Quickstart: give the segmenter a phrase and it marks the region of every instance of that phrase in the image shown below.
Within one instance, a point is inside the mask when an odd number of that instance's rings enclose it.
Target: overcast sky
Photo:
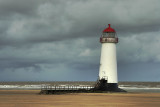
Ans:
[[[160,81],[160,4],[160,0],[0,0],[0,81],[95,81],[98,79],[101,45],[102,44],[98,42],[104,28],[106,28],[109,23],[115,29],[119,38],[119,42],[117,46],[118,77],[120,81]]]

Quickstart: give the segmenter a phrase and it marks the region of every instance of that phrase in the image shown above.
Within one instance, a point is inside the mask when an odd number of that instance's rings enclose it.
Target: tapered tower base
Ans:
[[[103,91],[116,92],[126,92],[126,91],[119,88],[118,89],[118,84],[116,83],[108,83],[107,80],[103,79],[99,80],[98,80],[94,88],[95,91]]]

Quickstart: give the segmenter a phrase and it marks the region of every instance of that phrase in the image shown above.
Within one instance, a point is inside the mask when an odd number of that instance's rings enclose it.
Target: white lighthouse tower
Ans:
[[[99,86],[100,90],[108,90],[112,91],[113,89],[113,91],[118,89],[118,84],[117,86],[118,81],[117,74],[117,67],[116,50],[116,43],[118,43],[118,37],[116,36],[116,32],[112,27],[111,29],[110,24],[108,24],[108,28],[104,29],[103,32],[102,36],[100,37],[100,41],[102,45],[101,52],[100,64],[99,75]]]

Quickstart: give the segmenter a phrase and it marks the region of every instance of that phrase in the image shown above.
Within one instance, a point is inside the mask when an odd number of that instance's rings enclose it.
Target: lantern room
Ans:
[[[109,25],[108,23],[108,28],[104,29],[103,32],[102,36],[105,37],[114,38],[116,35],[116,31],[112,28],[111,27],[110,23]]]
[[[118,43],[118,38],[116,34],[116,31],[112,28],[111,27],[110,23],[109,25],[108,23],[108,28],[104,29],[101,37],[100,40],[101,43]]]

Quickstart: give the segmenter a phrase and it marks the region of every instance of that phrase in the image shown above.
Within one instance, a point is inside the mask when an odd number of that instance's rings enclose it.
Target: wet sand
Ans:
[[[58,95],[39,95],[40,90],[0,90],[0,107],[160,107],[160,93],[74,93]]]

